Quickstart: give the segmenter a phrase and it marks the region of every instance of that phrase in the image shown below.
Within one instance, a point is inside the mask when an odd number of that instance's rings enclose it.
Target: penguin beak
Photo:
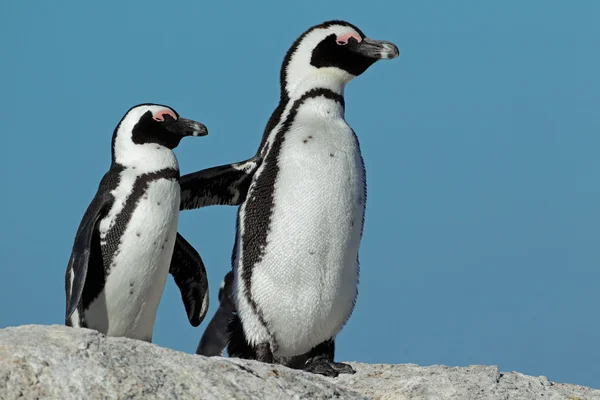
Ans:
[[[355,38],[350,38],[348,42],[347,47],[349,50],[366,57],[378,59],[392,59],[399,56],[399,51],[396,45],[390,42],[370,39],[365,37],[360,43]]]
[[[184,118],[180,118],[176,120],[170,119],[164,121],[166,129],[183,137],[188,136],[205,136],[209,133],[205,125],[199,122]]]

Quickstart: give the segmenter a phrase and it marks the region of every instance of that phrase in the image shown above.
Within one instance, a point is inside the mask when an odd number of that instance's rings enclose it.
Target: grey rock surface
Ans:
[[[568,384],[552,383],[544,376],[536,377],[524,375],[516,372],[502,373],[494,366],[451,367],[436,365],[423,367],[412,364],[391,365],[387,364],[365,364],[351,363],[357,372],[353,375],[341,375],[335,379],[325,378],[339,385],[360,393],[371,399],[383,400],[426,399],[476,399],[487,400],[556,399],[567,400],[600,399],[600,390]]]
[[[141,341],[123,338],[108,338],[92,330],[52,326],[30,325],[0,330],[0,399],[16,399],[22,396],[26,399],[296,399],[306,398],[323,399],[339,398],[360,399],[364,397],[324,380],[286,368],[251,362],[218,358],[210,358],[174,351]]]
[[[326,378],[283,367],[236,359],[210,358],[174,351],[144,342],[122,338],[110,338],[91,330],[52,326],[29,325],[12,328],[0,329],[0,399],[262,399],[534,399],[600,399],[600,391],[573,385],[551,383],[546,378],[526,376],[518,373],[500,373],[496,367],[484,366],[459,367],[402,365],[375,365],[352,363],[358,373],[334,378]]]

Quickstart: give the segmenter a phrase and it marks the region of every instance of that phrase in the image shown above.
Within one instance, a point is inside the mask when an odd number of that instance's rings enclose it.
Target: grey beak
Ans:
[[[199,122],[184,118],[179,118],[179,119],[170,121],[166,121],[166,129],[174,133],[181,135],[182,137],[187,136],[204,136],[208,134],[207,127],[203,124]]]
[[[357,42],[354,38],[350,38],[348,45],[349,50],[369,58],[382,59],[391,59],[399,56],[399,51],[396,45],[390,42],[370,39],[365,37],[361,42]]]

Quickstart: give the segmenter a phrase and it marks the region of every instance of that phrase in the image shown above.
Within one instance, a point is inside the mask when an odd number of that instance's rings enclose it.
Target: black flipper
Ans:
[[[181,202],[180,209],[185,210],[194,209],[206,206],[217,205],[240,205],[245,199],[254,173],[258,167],[260,159],[257,156],[241,162],[214,167],[185,175],[180,178],[181,194]]]
[[[198,252],[178,233],[169,270],[181,292],[182,299],[191,325],[195,327],[199,326],[206,314],[209,304],[209,294],[207,276],[204,264]]]
[[[66,302],[66,309],[65,324],[76,309],[81,299],[86,279],[91,251],[92,239],[97,229],[97,222],[104,217],[112,205],[113,197],[107,192],[102,193],[102,182],[100,189],[88,207],[79,226],[74,242],[72,252],[67,269],[65,282]],[[70,273],[73,275],[73,280],[71,285]]]
[[[235,308],[232,295],[233,276],[233,272],[229,271],[225,276],[219,292],[219,307],[215,314],[208,325],[197,347],[196,354],[207,356],[222,356],[229,340],[228,327],[229,323],[233,315]]]

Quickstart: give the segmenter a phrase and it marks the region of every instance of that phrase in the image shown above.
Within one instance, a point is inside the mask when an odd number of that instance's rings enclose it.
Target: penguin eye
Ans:
[[[163,122],[166,120],[171,119],[175,119],[176,121],[176,118],[174,114],[171,110],[161,110],[153,115],[153,119],[158,122]]]
[[[350,40],[354,40],[358,43],[360,43],[362,39],[358,34],[354,33],[348,33],[346,34],[336,38],[336,43],[341,46],[344,46],[348,44]]]

